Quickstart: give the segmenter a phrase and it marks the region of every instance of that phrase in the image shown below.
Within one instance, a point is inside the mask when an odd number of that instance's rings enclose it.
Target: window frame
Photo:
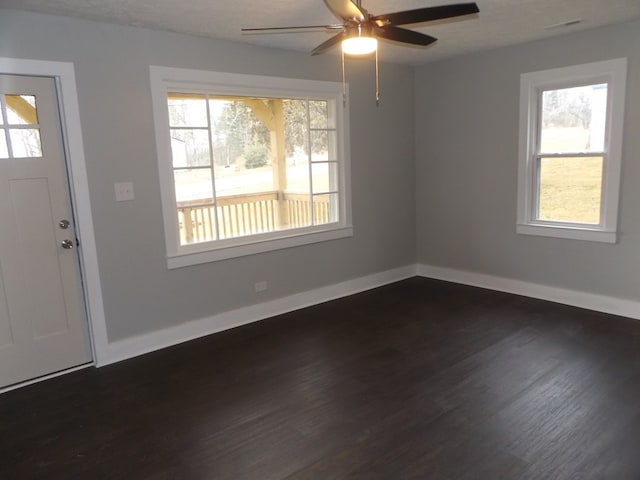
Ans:
[[[169,269],[210,262],[353,236],[351,213],[348,105],[344,100],[342,83],[276,77],[217,72],[157,66],[150,66],[150,78],[153,109],[167,261]],[[336,144],[338,176],[338,222],[312,226],[288,229],[234,238],[184,245],[180,244],[176,197],[174,183],[167,96],[169,92],[200,93],[268,98],[328,99],[335,105]]]
[[[517,233],[531,235],[612,243],[617,243],[617,228],[626,83],[627,58],[609,60],[521,74],[520,82],[519,156],[517,212]],[[603,158],[603,167],[599,224],[542,220],[536,218],[539,193],[539,170],[538,158],[552,158],[554,153],[540,153],[540,126],[543,91],[562,89],[597,84],[607,84],[607,104]]]

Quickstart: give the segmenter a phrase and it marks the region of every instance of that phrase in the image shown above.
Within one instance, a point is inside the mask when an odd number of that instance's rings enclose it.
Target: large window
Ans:
[[[151,67],[151,76],[169,267],[176,267],[342,237],[351,235],[348,205],[345,108],[342,102],[341,84]]]
[[[518,195],[518,233],[608,242],[614,243],[616,238],[626,67],[626,59],[614,60],[524,74],[521,79],[520,157]]]

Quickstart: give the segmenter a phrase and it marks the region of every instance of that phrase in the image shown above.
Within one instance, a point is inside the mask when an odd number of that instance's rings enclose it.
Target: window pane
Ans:
[[[14,158],[37,157],[42,157],[42,152],[39,129],[9,129],[10,140]]]
[[[272,147],[270,130],[262,121],[266,117],[273,122],[273,115],[269,112],[272,107],[271,103],[279,100],[248,98],[242,101],[238,100],[231,101],[224,98],[214,98],[209,101],[212,127],[212,138],[215,163],[240,170],[246,168],[258,168],[266,165],[270,161],[269,157]]]
[[[204,95],[173,93],[169,93],[168,98],[168,103],[169,123],[171,127],[208,127],[206,99]]]
[[[338,194],[324,194],[322,195],[315,195],[313,198],[314,214],[313,212],[314,221],[314,225],[319,225],[328,223],[339,222],[338,213]]]
[[[176,197],[178,204],[182,202],[188,202],[191,204],[201,204],[212,203],[213,193],[211,170],[207,168],[202,169],[196,169],[174,170],[174,177]]]
[[[211,158],[210,154],[208,130],[175,129],[171,129],[171,143],[173,164],[174,168],[201,166],[209,166]]]
[[[6,140],[5,132],[4,130],[0,130],[0,158],[4,159],[9,158],[7,145]]]
[[[603,157],[582,157],[580,158],[541,158],[540,165],[539,205],[538,220],[544,220],[581,223],[600,224],[601,193],[603,162]]]
[[[337,163],[333,162],[329,162],[325,163],[316,163],[312,164],[312,181],[313,179],[312,188],[314,193],[334,192],[338,190],[337,169]]]
[[[292,193],[286,192],[285,197],[286,217],[282,223],[282,228],[299,228],[306,227],[311,225],[311,214],[310,210],[311,204],[311,195],[308,193]]]
[[[27,125],[38,124],[38,120],[36,108],[35,96],[31,95],[5,95],[5,99],[7,110],[7,114],[8,124],[17,125]]]
[[[336,132],[329,130],[330,131],[321,130],[319,131],[312,131],[310,136],[311,142],[311,155],[312,161],[336,161]]]
[[[284,200],[280,201],[274,185],[274,173],[270,164],[250,168],[246,168],[247,159],[238,163],[234,168],[216,167],[216,192],[218,207],[218,217],[220,224],[220,238],[230,238],[263,233],[287,227],[286,217],[280,208],[284,208]],[[247,153],[247,158],[251,158]]]
[[[303,193],[310,193],[311,189],[309,175],[309,166],[308,159],[301,159],[289,160],[286,167],[287,189],[288,192]]]
[[[309,142],[309,133],[307,113],[307,100],[296,100],[292,99],[284,101],[284,127],[285,143],[287,154],[287,158],[290,163],[298,163],[300,160],[307,161],[309,157],[307,146]]]
[[[546,91],[542,92],[542,101],[540,149],[541,153],[593,152],[604,152],[605,125],[607,102],[607,84],[599,84],[586,86]]]
[[[216,179],[216,193],[218,197],[232,195],[252,194],[258,192],[272,191],[274,188],[273,171],[270,165],[261,167],[248,169],[244,168],[234,168],[216,167],[215,171]]]
[[[325,129],[329,127],[328,108],[328,102],[321,100],[309,100],[309,106],[310,122],[311,128],[320,128]]]
[[[177,208],[178,216],[180,244],[184,245],[196,243],[212,241],[217,239],[216,233],[215,206],[211,204],[205,205],[182,205],[178,204]]]
[[[180,244],[183,245],[216,240],[215,207],[213,199],[213,192],[211,170],[205,167],[204,169],[174,170],[174,178],[176,197],[176,203],[178,215]]]
[[[311,157],[312,161],[325,161],[329,160],[328,132],[324,130],[319,131],[312,131],[310,135],[311,145]]]
[[[227,239],[313,225],[310,175],[315,177],[315,194],[337,190],[337,167],[333,162],[336,132],[327,130],[332,122],[329,101],[314,100],[308,105],[306,100],[249,97],[231,100],[227,97],[197,97],[170,93],[169,98],[171,142],[176,182],[176,193],[181,231],[180,237],[182,244],[215,239]],[[318,198],[320,210],[324,207],[323,222],[327,224],[329,198]],[[309,145],[310,135],[314,161],[324,161],[309,169]],[[213,166],[213,176],[209,169],[189,169],[198,166]],[[210,118],[210,128],[206,121],[206,109],[207,101]],[[323,129],[309,132],[309,119],[314,127]],[[215,191],[215,206],[212,199]]]

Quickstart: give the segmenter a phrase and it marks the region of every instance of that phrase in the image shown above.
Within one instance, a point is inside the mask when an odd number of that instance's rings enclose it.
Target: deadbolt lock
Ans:
[[[64,230],[64,229],[68,229],[70,227],[70,223],[68,220],[64,219],[62,220],[60,220],[59,225],[60,228]]]

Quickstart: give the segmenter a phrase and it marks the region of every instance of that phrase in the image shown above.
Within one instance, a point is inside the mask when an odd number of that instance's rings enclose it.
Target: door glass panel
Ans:
[[[33,125],[38,124],[38,120],[35,95],[5,95],[5,99],[7,111],[8,124],[15,125]]]
[[[9,129],[9,134],[14,158],[41,157],[42,155],[42,150],[39,129]]]
[[[4,130],[0,130],[0,158],[5,159],[9,158],[7,145],[6,140],[5,132]]]

